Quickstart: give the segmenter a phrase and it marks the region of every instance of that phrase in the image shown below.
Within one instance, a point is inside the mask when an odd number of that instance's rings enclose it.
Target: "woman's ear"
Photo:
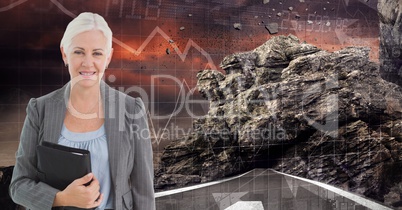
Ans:
[[[111,47],[110,52],[107,58],[106,66],[110,66],[108,65],[110,64],[114,49],[112,48]]]
[[[60,49],[63,61],[66,66],[68,64],[67,60],[67,56],[65,52],[64,53],[64,48],[62,47],[60,47]]]

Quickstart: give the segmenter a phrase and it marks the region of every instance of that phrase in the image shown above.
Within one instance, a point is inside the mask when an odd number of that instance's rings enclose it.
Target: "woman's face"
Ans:
[[[105,37],[101,31],[97,30],[93,30],[89,31],[83,32],[77,35],[73,38],[70,46],[66,49],[61,48],[62,53],[64,62],[68,64],[68,68],[73,85],[77,84],[83,87],[91,87],[98,84],[103,76],[105,71],[105,69],[110,62],[112,51],[107,53],[107,41]]]

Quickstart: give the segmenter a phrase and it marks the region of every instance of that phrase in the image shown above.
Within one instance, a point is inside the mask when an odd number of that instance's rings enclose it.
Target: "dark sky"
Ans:
[[[201,115],[207,111],[208,103],[200,103],[189,110],[185,110],[183,98],[196,86],[196,75],[198,71],[211,68],[219,70],[219,63],[226,56],[232,53],[251,50],[266,42],[271,36],[294,34],[302,41],[306,41],[326,50],[335,51],[347,46],[372,46],[371,58],[376,62],[378,58],[378,19],[374,0],[271,0],[265,5],[262,0],[150,0],[146,1],[130,0],[83,1],[79,0],[12,0],[0,2],[0,64],[2,75],[0,79],[0,133],[6,134],[0,141],[18,141],[18,136],[25,114],[24,110],[29,98],[43,95],[63,86],[70,79],[67,70],[63,65],[59,49],[59,43],[66,25],[74,16],[84,11],[96,12],[105,17],[114,33],[114,56],[104,80],[117,89],[128,91],[131,86],[144,91],[148,97],[147,104],[156,133],[163,128],[177,127],[185,130],[191,127],[192,115]],[[278,34],[271,35],[264,26],[270,23],[279,23]],[[242,30],[235,30],[233,23],[242,23]],[[131,95],[141,95],[139,91],[130,91]],[[197,92],[190,98],[201,99]],[[168,116],[158,120],[156,116]]]

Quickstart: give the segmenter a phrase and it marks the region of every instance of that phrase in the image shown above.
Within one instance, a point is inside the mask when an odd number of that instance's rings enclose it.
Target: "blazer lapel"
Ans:
[[[44,138],[43,140],[55,143],[57,143],[60,136],[61,131],[65,116],[66,110],[66,104],[68,100],[69,96],[70,88],[70,83],[68,83],[61,89],[59,90],[53,98],[45,101],[45,105],[44,128]]]
[[[120,147],[121,141],[121,134],[118,130],[119,117],[117,113],[118,103],[116,91],[108,86],[107,84],[102,81],[101,84],[101,93],[103,101],[105,114],[105,128],[108,145],[109,159],[109,164],[111,172],[112,181],[115,187],[116,186],[118,174],[118,168]]]

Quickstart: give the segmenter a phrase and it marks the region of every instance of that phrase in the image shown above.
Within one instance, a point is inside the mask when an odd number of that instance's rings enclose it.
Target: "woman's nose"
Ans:
[[[86,56],[88,55],[84,56],[82,63],[82,66],[85,67],[92,67],[93,65],[93,58],[90,56]]]

